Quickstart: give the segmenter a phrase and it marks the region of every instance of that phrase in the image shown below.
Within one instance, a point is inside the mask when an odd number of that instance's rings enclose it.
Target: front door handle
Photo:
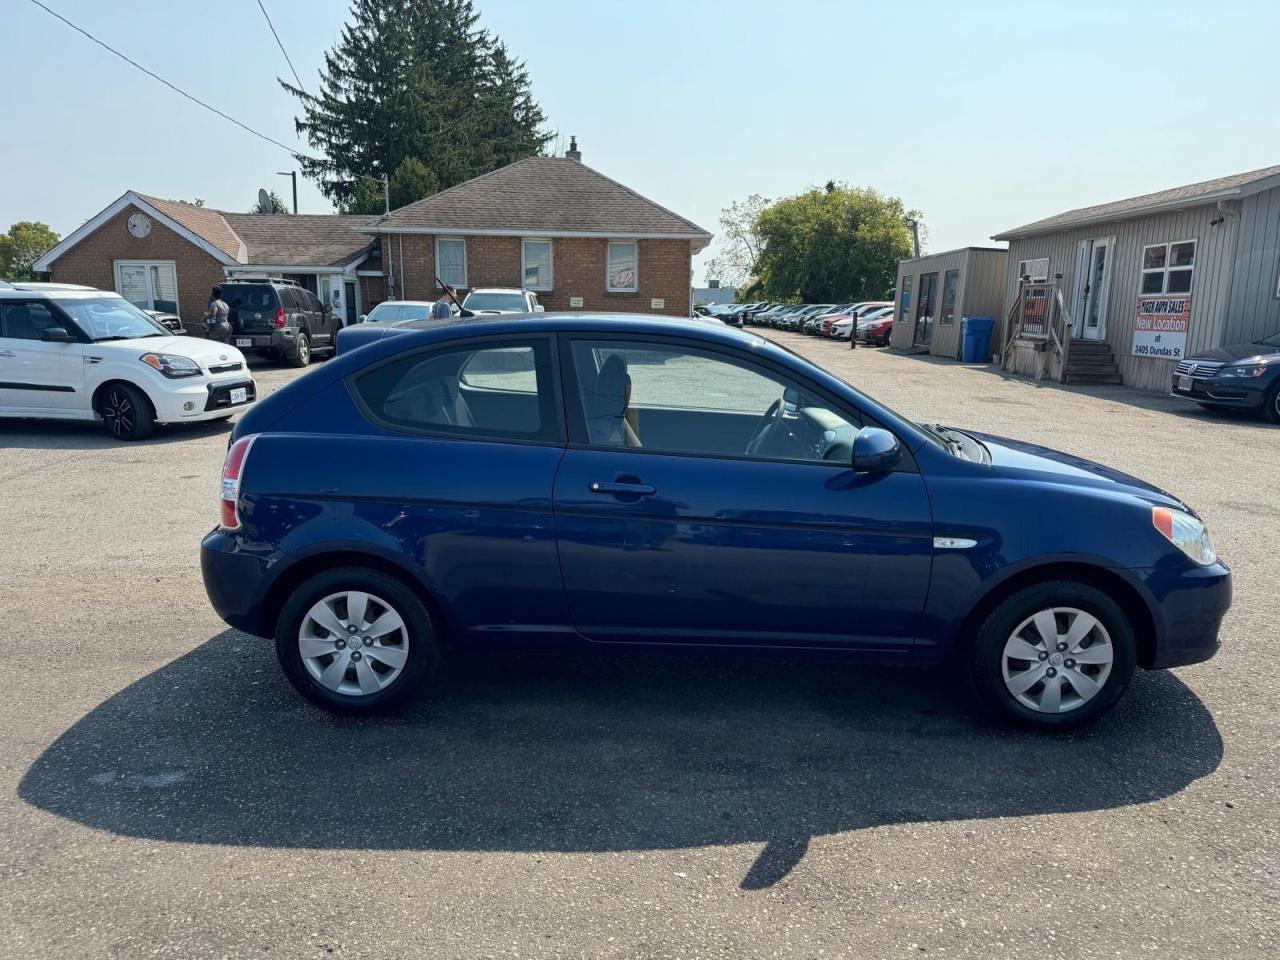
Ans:
[[[14,352],[10,350],[0,350],[0,357],[5,357],[12,358],[16,356]]]
[[[651,485],[638,482],[612,482],[596,481],[590,483],[588,488],[592,493],[631,495],[651,495],[656,493],[656,488]]]

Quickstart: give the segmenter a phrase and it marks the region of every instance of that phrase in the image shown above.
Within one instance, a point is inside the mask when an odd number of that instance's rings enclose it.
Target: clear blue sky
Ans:
[[[1069,208],[1280,163],[1280,124],[1277,119],[1279,4],[1226,2],[986,3],[721,2],[653,0],[627,5],[585,0],[476,0],[483,22],[527,62],[535,93],[555,130],[578,135],[585,162],[716,232],[722,207],[753,192],[776,198],[834,178],[899,196],[922,213],[932,251],[985,241],[996,231]],[[204,199],[211,207],[248,209],[263,184],[286,194],[288,155],[189,103],[94,45],[26,0],[0,0],[0,231],[18,219],[42,219],[64,235],[128,188],[168,197]],[[305,148],[293,135],[294,102],[275,82],[288,71],[255,0],[46,0],[48,5],[183,88],[281,141]],[[303,82],[313,84],[325,50],[333,46],[349,8],[346,0],[265,0]],[[303,212],[331,209],[312,183],[300,185]]]

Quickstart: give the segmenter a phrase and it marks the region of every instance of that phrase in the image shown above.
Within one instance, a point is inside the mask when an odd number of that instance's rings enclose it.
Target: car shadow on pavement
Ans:
[[[1046,735],[1000,729],[967,714],[950,673],[849,667],[839,664],[666,655],[473,656],[450,663],[445,676],[400,713],[380,718],[336,719],[303,702],[283,681],[268,642],[227,630],[95,707],[44,751],[19,783],[20,798],[59,817],[124,836],[166,841],[279,848],[582,852],[666,849],[741,843],[765,844],[740,885],[765,889],[799,864],[812,837],[885,825],[1101,810],[1153,801],[1175,793],[1215,770],[1223,757],[1223,742],[1205,705],[1171,672],[1140,674],[1119,707],[1086,733]]]

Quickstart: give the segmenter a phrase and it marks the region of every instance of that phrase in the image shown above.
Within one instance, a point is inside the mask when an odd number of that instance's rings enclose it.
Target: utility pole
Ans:
[[[297,175],[296,171],[291,171],[287,172],[278,172],[278,175],[290,177],[292,182],[293,213],[297,216],[298,212]]]
[[[906,225],[912,230],[913,240],[914,259],[919,259],[921,254],[919,235],[919,221],[914,218],[907,218]]]
[[[381,177],[382,184],[384,189],[384,216],[390,214],[389,195],[389,180],[388,175],[384,173]]]

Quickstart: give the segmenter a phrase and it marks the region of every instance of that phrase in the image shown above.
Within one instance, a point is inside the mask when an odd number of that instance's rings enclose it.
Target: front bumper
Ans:
[[[156,411],[157,421],[162,423],[197,422],[225,416],[230,412],[245,409],[253,405],[257,398],[257,387],[252,377],[242,376],[212,380],[206,377],[193,378],[193,382],[175,381],[147,391]],[[243,400],[240,395],[232,391],[244,390]]]
[[[1186,561],[1186,567],[1177,570],[1158,567],[1145,572],[1143,585],[1153,600],[1152,608],[1157,620],[1157,633],[1150,662],[1142,664],[1149,668],[1170,668],[1206,661],[1216,654],[1221,644],[1219,634],[1221,623],[1232,602],[1231,571],[1220,561],[1204,568]]]
[[[1170,396],[1210,405],[1252,410],[1261,408],[1269,388],[1274,381],[1271,376],[1254,379],[1237,377],[1204,379],[1175,375]]]

